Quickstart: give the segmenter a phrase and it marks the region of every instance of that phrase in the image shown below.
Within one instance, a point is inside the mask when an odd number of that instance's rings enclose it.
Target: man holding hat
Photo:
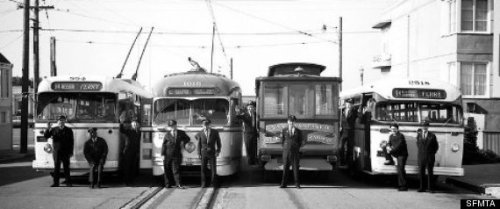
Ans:
[[[164,179],[166,188],[170,188],[174,180],[178,189],[184,189],[181,183],[180,178],[180,165],[182,158],[181,148],[190,141],[189,137],[187,135],[184,131],[177,129],[177,120],[170,120],[168,123],[168,127],[170,128],[165,135],[163,140],[162,149],[161,153],[164,158],[163,164],[164,170]]]
[[[237,113],[236,117],[243,121],[244,129],[244,139],[246,150],[249,165],[253,165],[256,163],[257,149],[257,139],[258,135],[257,126],[257,122],[255,110],[255,102],[250,102],[247,106],[247,111],[239,113],[239,109],[236,109]]]
[[[417,136],[418,158],[419,171],[420,183],[420,187],[417,192],[424,192],[427,185],[427,191],[433,192],[433,171],[435,160],[435,155],[439,148],[439,143],[438,145],[437,139],[434,133],[428,131],[429,123],[427,120],[422,123],[422,129],[417,129]],[[426,168],[428,174],[426,180]]]
[[[283,151],[282,157],[283,159],[283,173],[280,188],[286,188],[288,179],[290,164],[293,170],[296,188],[300,189],[299,172],[300,152],[300,147],[302,147],[304,143],[303,144],[302,134],[301,130],[295,127],[296,116],[290,115],[287,120],[287,127],[282,130],[281,135]]]
[[[90,167],[89,176],[90,187],[93,188],[95,187],[96,183],[98,188],[101,188],[101,178],[103,169],[106,159],[108,152],[108,147],[106,141],[102,138],[97,136],[97,128],[88,128],[88,132],[91,138],[85,142],[84,147],[84,155]],[[95,176],[97,172],[97,182]]]
[[[50,187],[58,187],[59,185],[60,165],[63,164],[64,172],[65,177],[67,186],[72,186],[70,174],[70,157],[73,156],[74,138],[72,129],[66,126],[65,127],[66,117],[62,115],[58,117],[57,126],[52,127],[50,122],[47,123],[47,128],[44,133],[44,138],[52,138],[53,154],[54,165],[53,178],[54,183]]]
[[[210,127],[211,121],[205,117],[202,121],[203,129],[197,133],[195,137],[198,142],[198,151],[201,161],[201,187],[207,187],[206,181],[207,171],[207,164],[210,163],[211,177],[211,186],[216,187],[217,181],[216,176],[217,178],[216,167],[217,167],[216,162],[216,157],[220,154],[221,148],[221,142],[220,137],[218,131]]]

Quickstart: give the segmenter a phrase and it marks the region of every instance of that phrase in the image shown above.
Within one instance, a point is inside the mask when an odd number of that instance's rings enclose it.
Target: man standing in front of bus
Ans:
[[[439,145],[436,138],[435,134],[429,131],[428,130],[429,124],[428,120],[422,123],[422,129],[417,130],[418,162],[419,168],[420,186],[418,192],[425,192],[425,186],[427,186],[427,191],[432,193],[434,188],[433,187],[433,171],[435,159],[435,155],[439,148]],[[425,174],[426,168],[428,173],[427,180]]]
[[[210,127],[211,121],[205,117],[202,122],[203,129],[196,134],[195,138],[198,142],[198,153],[201,160],[201,187],[207,187],[206,179],[207,173],[207,164],[210,164],[211,175],[211,179],[210,179],[212,187],[217,187],[217,177],[216,166],[217,168],[216,159],[219,155],[221,150],[221,142],[220,137],[218,131]]]
[[[389,137],[389,141],[386,148],[389,154],[393,156],[397,159],[397,163],[396,168],[397,168],[398,184],[398,191],[408,191],[406,180],[406,176],[405,167],[408,156],[407,146],[404,135],[399,132],[399,128],[398,124],[394,123],[390,125],[391,133]]]
[[[283,160],[283,173],[280,188],[284,188],[287,187],[288,176],[290,171],[289,170],[290,165],[291,165],[294,173],[294,177],[296,188],[300,189],[299,169],[300,155],[300,149],[303,145],[302,133],[300,129],[296,128],[295,125],[296,118],[294,115],[290,115],[287,120],[288,127],[284,128],[281,133],[282,144],[283,148],[283,152],[282,156]]]
[[[164,156],[164,175],[165,187],[169,189],[172,185],[172,181],[175,179],[176,187],[180,189],[184,189],[181,183],[180,178],[180,165],[182,158],[181,148],[189,142],[189,138],[185,132],[177,129],[177,120],[171,120],[167,123],[171,130],[168,130],[164,137],[161,154]]]
[[[66,126],[65,127],[66,117],[62,115],[58,117],[57,126],[55,127],[51,127],[51,122],[47,123],[47,128],[44,133],[44,138],[52,138],[53,153],[54,169],[52,176],[53,176],[53,183],[50,187],[59,187],[59,181],[61,162],[63,165],[64,173],[66,181],[67,186],[71,187],[72,185],[70,174],[70,159],[73,155],[74,143],[74,138],[72,129]]]
[[[340,157],[340,163],[345,164],[350,162],[349,158],[352,157],[352,146],[354,138],[355,124],[356,118],[358,114],[356,109],[354,108],[352,99],[347,99],[345,102],[345,107],[342,113],[341,124],[341,146],[339,151]],[[347,144],[347,152],[345,150]]]
[[[254,102],[250,102],[247,106],[247,110],[246,112],[238,113],[240,109],[237,109],[237,113],[236,117],[241,120],[243,121],[244,127],[244,139],[246,150],[249,165],[253,165],[256,164],[257,148],[257,139],[258,135],[257,126],[257,122],[255,110],[255,104]]]
[[[85,142],[84,147],[84,155],[90,167],[89,177],[90,187],[93,189],[97,184],[97,188],[101,188],[101,180],[103,168],[105,163],[108,152],[108,147],[106,141],[102,138],[97,136],[97,128],[89,128],[88,131],[90,138],[89,140]],[[95,175],[97,172],[97,182]]]

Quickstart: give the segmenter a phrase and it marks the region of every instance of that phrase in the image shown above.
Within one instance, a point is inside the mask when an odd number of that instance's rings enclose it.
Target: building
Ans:
[[[465,118],[474,117],[479,130],[478,143],[479,148],[488,149],[500,153],[500,45],[500,11],[500,1],[494,4],[494,0],[401,0],[386,10],[379,21],[372,27],[380,30],[382,34],[382,51],[373,58],[373,70],[364,73],[367,80],[375,80],[388,76],[395,77],[428,78],[437,79],[448,82],[460,88],[463,95],[463,103]]]
[[[2,136],[0,139],[0,150],[5,150],[12,149],[12,107],[11,109],[12,101],[12,87],[11,83],[12,77],[12,70],[13,66],[0,52],[0,132]]]

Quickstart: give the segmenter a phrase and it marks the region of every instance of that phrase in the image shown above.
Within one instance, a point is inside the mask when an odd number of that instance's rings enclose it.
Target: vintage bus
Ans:
[[[332,171],[337,159],[336,154],[337,148],[339,123],[338,104],[339,86],[341,80],[337,77],[323,77],[319,75],[327,68],[321,65],[309,63],[285,63],[270,66],[267,77],[257,77],[256,82],[257,108],[259,123],[258,157],[265,170],[283,170],[281,139],[279,135],[282,129],[286,127],[287,115],[295,115],[297,119],[296,125],[302,132],[305,144],[301,149],[300,170]]]
[[[67,117],[67,126],[73,129],[74,139],[74,154],[70,161],[71,171],[88,171],[89,166],[84,156],[83,149],[84,143],[89,139],[88,128],[96,126],[98,136],[106,140],[109,150],[104,168],[105,171],[117,171],[119,167],[120,151],[123,139],[121,139],[119,117],[122,112],[134,113],[136,120],[142,120],[141,100],[151,98],[152,94],[144,89],[138,82],[127,79],[122,79],[100,76],[58,76],[46,78],[40,83],[38,93],[36,97],[36,107],[34,120],[34,140],[35,158],[32,164],[33,168],[39,170],[50,170],[54,168],[51,145],[51,139],[44,138],[44,132],[49,121],[55,127],[57,117],[63,115]]]
[[[348,99],[352,99],[360,114],[356,121],[352,150],[353,154],[351,159],[352,169],[372,174],[396,174],[396,168],[392,165],[384,165],[385,160],[382,145],[388,142],[390,131],[388,126],[392,123],[398,123],[400,132],[405,136],[409,154],[406,169],[407,174],[418,174],[417,149],[416,138],[418,129],[423,121],[430,121],[429,131],[435,133],[439,144],[439,149],[436,155],[434,175],[463,176],[465,171],[462,167],[463,144],[464,132],[461,93],[454,85],[438,81],[411,79],[386,79],[341,93],[341,101],[344,102]],[[370,109],[371,114],[363,114],[363,109]],[[369,100],[371,105],[367,108],[366,107]]]
[[[235,118],[235,109],[241,102],[241,90],[237,83],[221,75],[207,72],[201,68],[185,72],[166,75],[153,87],[152,116],[152,127],[142,127],[143,135],[141,145],[141,169],[152,167],[155,177],[164,173],[161,151],[164,136],[168,130],[167,122],[172,119],[178,122],[178,129],[186,131],[191,141],[183,146],[182,153],[183,157],[181,165],[185,174],[199,174],[200,157],[197,151],[199,145],[194,136],[202,129],[202,118],[209,118],[212,122],[211,127],[219,131],[222,145],[221,153],[217,158],[217,174],[223,176],[235,174],[239,171],[241,157],[242,137],[242,130],[241,123]]]

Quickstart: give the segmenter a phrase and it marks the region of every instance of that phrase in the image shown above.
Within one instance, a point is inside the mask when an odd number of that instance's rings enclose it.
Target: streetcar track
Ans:
[[[121,209],[125,209],[156,208],[165,200],[174,193],[178,189],[172,188],[173,189],[168,189],[161,187],[153,187],[141,193],[140,195],[126,203]],[[214,203],[215,203],[214,199],[216,196],[218,189],[216,188],[203,188],[197,192],[197,194],[193,200],[190,208],[195,209],[204,209],[213,208]]]
[[[143,192],[137,197],[133,199],[120,208],[122,209],[137,209],[139,208],[158,193],[159,192],[163,189],[160,187],[153,187]]]

